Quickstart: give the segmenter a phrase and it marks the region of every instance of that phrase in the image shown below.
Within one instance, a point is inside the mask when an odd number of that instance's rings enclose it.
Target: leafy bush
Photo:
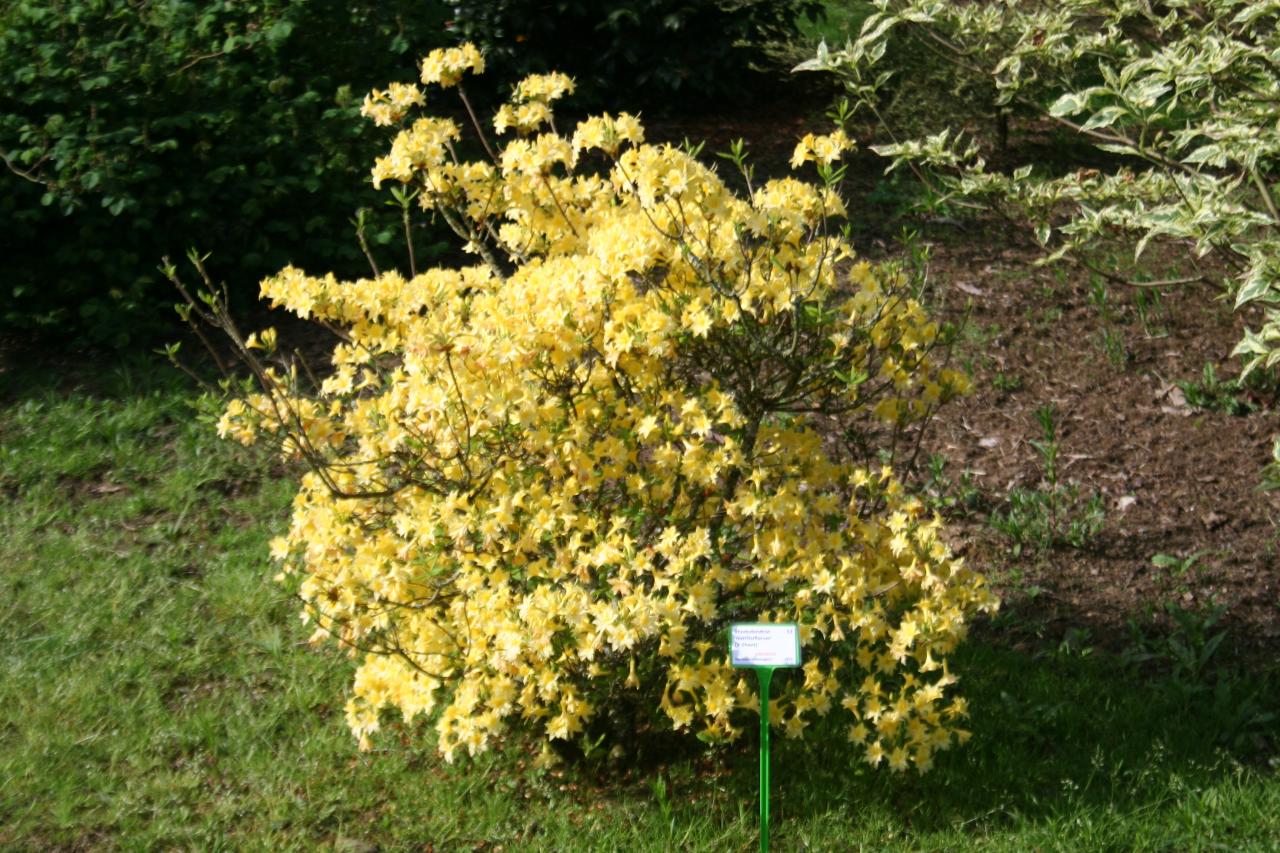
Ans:
[[[870,108],[885,79],[876,71],[890,34],[904,29],[920,33],[956,66],[988,75],[1002,103],[1028,110],[1088,143],[1115,167],[1083,169],[1058,177],[1037,174],[1030,165],[1007,174],[989,169],[970,138],[948,131],[877,148],[896,167],[905,165],[949,195],[996,206],[1027,223],[1054,259],[1071,256],[1089,265],[1089,248],[1122,237],[1135,243],[1134,264],[1153,240],[1187,250],[1196,272],[1176,279],[1141,283],[1146,287],[1215,281],[1234,296],[1237,307],[1280,302],[1280,219],[1272,187],[1280,167],[1280,133],[1272,104],[1280,95],[1280,70],[1273,60],[1280,43],[1280,2],[1237,0],[1160,4],[1082,0],[1062,6],[1033,1],[996,4],[950,4],[927,0],[882,0],[856,40],[837,53],[825,49],[801,68],[836,70],[848,76],[858,100]],[[1244,357],[1244,375],[1280,364],[1280,313],[1267,306],[1261,330],[1247,332],[1234,353]],[[1124,270],[1094,268],[1111,281],[1127,282]],[[1195,261],[1216,254],[1222,274]]]
[[[954,679],[944,664],[973,613],[996,606],[982,579],[951,554],[923,503],[907,494],[885,459],[967,382],[932,357],[938,335],[901,274],[857,261],[832,226],[843,213],[833,163],[849,143],[842,133],[801,139],[794,162],[816,162],[822,184],[774,179],[740,199],[688,150],[644,143],[642,125],[629,114],[590,117],[565,136],[552,130],[552,101],[573,89],[567,76],[552,74],[524,79],[496,121],[515,136],[487,161],[456,159],[463,128],[448,118],[408,117],[424,100],[417,87],[395,86],[368,96],[365,114],[402,127],[373,177],[409,190],[464,239],[477,264],[347,282],[289,267],[263,284],[272,302],[341,328],[330,374],[313,393],[301,386],[302,369],[267,366],[253,355],[276,344],[273,330],[240,339],[217,297],[189,304],[236,336],[264,391],[231,401],[219,430],[247,442],[270,435],[308,462],[289,531],[272,550],[296,576],[317,641],[332,638],[360,657],[347,719],[365,746],[388,710],[435,715],[438,747],[446,757],[485,750],[512,724],[557,740],[597,742],[619,715],[637,729],[692,731],[707,740],[735,739],[756,706],[751,681],[727,661],[725,629],[730,621],[797,621],[807,663],[779,687],[775,720],[791,737],[842,705],[870,764],[927,769],[935,752],[963,738],[964,700],[944,697]],[[423,81],[463,93],[461,76],[484,67],[480,53],[469,45],[428,56]]]
[[[927,31],[916,28],[896,28],[877,44],[876,79],[869,81],[844,79],[847,84],[858,87],[862,107],[867,108],[900,138],[912,138],[955,126],[992,129],[998,135],[1007,128],[1008,108],[997,101],[996,92],[987,76],[963,67],[940,56]],[[805,28],[810,31],[808,45],[797,44],[785,54],[796,63],[811,59],[816,44],[841,44],[862,32],[868,19],[879,19],[877,3],[872,0],[844,0],[838,3],[828,3],[824,11],[826,20],[818,26]]]
[[[750,69],[771,64],[768,47],[794,37],[798,19],[815,15],[822,4],[813,0],[708,0],[694,4],[680,0],[557,0],[553,2],[474,0],[455,1],[452,25],[459,35],[480,45],[493,69],[511,77],[556,69],[574,76],[581,104],[605,105],[611,92],[624,90],[644,99],[644,106],[657,109],[688,109],[691,105],[703,106],[714,98],[745,95],[752,80]]]
[[[0,213],[6,223],[0,246],[5,258],[4,292],[0,294],[0,321],[13,327],[46,327],[62,336],[79,324],[100,339],[121,341],[133,327],[155,317],[153,284],[161,255],[216,245],[234,277],[257,280],[292,259],[352,267],[357,258],[349,240],[335,238],[331,228],[377,198],[354,179],[377,143],[352,120],[359,107],[358,92],[393,73],[408,49],[427,50],[440,39],[445,10],[438,4],[280,0],[189,2],[102,0],[17,0],[0,5],[0,151],[5,165]]]

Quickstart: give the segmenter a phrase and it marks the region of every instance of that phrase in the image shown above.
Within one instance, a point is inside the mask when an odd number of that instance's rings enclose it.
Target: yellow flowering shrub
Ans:
[[[273,555],[295,576],[318,640],[334,639],[360,658],[346,718],[366,747],[388,712],[431,719],[444,756],[484,751],[511,725],[553,740],[586,737],[612,707],[639,708],[643,723],[731,741],[757,713],[753,679],[728,664],[725,627],[732,621],[798,621],[805,668],[777,682],[773,719],[789,737],[838,709],[871,764],[928,769],[935,752],[963,739],[964,701],[951,696],[947,662],[973,613],[996,606],[982,579],[947,549],[937,518],[907,492],[885,460],[967,381],[933,358],[939,330],[910,294],[904,276],[857,261],[833,223],[845,212],[828,169],[822,183],[775,179],[741,196],[687,150],[647,143],[634,116],[595,116],[562,135],[555,126],[550,103],[573,88],[561,75],[523,81],[497,119],[511,140],[488,159],[464,161],[462,127],[449,119],[408,116],[424,99],[415,86],[372,93],[365,109],[372,120],[402,123],[389,153],[374,166],[374,181],[401,184],[461,237],[475,264],[347,282],[288,268],[262,285],[268,300],[343,330],[329,372],[314,392],[302,393],[295,372],[264,369],[265,392],[230,403],[220,432],[247,442],[270,434],[308,461],[288,533],[273,543]],[[468,47],[427,57],[422,80],[455,87],[483,60]],[[830,163],[849,144],[843,135],[804,139],[795,159]]]

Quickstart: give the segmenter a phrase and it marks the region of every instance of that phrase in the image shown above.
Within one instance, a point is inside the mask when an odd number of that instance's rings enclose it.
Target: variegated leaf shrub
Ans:
[[[949,130],[920,139],[899,139],[875,149],[895,168],[910,167],[948,198],[999,206],[1034,230],[1050,261],[1080,254],[1100,241],[1122,238],[1133,242],[1135,263],[1153,240],[1185,246],[1193,259],[1216,254],[1222,276],[1205,269],[1185,278],[1145,283],[1147,287],[1188,283],[1204,278],[1220,283],[1237,305],[1263,304],[1262,327],[1248,331],[1233,352],[1244,359],[1243,372],[1273,368],[1280,360],[1280,312],[1271,307],[1280,301],[1280,219],[1273,188],[1280,165],[1280,2],[1273,0],[1172,0],[1158,4],[1142,0],[1003,0],[999,2],[953,3],[937,0],[878,0],[857,37],[835,51],[824,45],[799,70],[831,70],[844,75],[856,105],[872,110],[892,76],[884,72],[892,35],[906,34],[967,73],[987,75],[1005,109],[1040,115],[1119,159],[1115,169],[1082,169],[1056,178],[1023,166],[1009,175],[989,168],[972,137]],[[1276,440],[1275,463],[1280,467],[1280,440]]]

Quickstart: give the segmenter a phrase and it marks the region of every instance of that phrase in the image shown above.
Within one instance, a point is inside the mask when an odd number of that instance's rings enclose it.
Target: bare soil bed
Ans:
[[[1110,286],[1108,321],[1091,300],[1098,291],[1085,270],[1036,268],[1037,248],[1017,241],[1018,237],[994,229],[935,241],[932,268],[937,288],[948,295],[944,314],[956,320],[964,305],[973,334],[958,345],[958,354],[972,370],[976,391],[940,414],[927,444],[946,457],[955,473],[969,471],[986,510],[996,509],[1012,488],[1035,489],[1044,475],[1041,457],[1030,442],[1041,437],[1036,410],[1049,404],[1057,414],[1061,477],[1077,482],[1082,496],[1100,493],[1106,516],[1099,534],[1083,546],[1012,555],[1008,538],[990,528],[985,512],[952,513],[960,545],[974,562],[992,568],[1011,604],[1032,608],[1061,635],[1069,626],[1092,629],[1098,639],[1123,644],[1137,627],[1167,619],[1169,607],[1200,613],[1221,605],[1230,640],[1242,653],[1280,645],[1280,558],[1280,493],[1259,491],[1260,473],[1280,424],[1272,399],[1244,400],[1257,409],[1242,416],[1190,406],[1178,381],[1200,382],[1207,363],[1223,378],[1239,370],[1228,356],[1247,318],[1235,315],[1204,285],[1167,292],[1144,325],[1134,306],[1137,293]],[[1157,566],[1157,553],[1184,561],[1187,566]]]

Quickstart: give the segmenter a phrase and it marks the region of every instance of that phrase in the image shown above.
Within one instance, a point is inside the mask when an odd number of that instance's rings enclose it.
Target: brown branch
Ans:
[[[174,70],[170,72],[168,76],[175,76],[206,60],[222,57],[226,55],[226,51],[220,50],[215,52],[198,56]]]
[[[0,159],[11,172],[19,177],[36,184],[44,186],[50,186],[49,182],[36,177],[36,172],[42,164],[48,160],[50,155],[46,153],[37,163],[28,170],[24,170],[19,167],[4,153],[0,151]]]
[[[457,86],[459,95],[463,103],[480,140],[486,152],[495,165],[499,165],[500,162],[489,142],[481,124],[460,82]]]
[[[1085,259],[1079,256],[1073,255],[1074,260],[1081,266],[1113,283],[1134,288],[1158,288],[1171,287],[1197,283],[1211,283],[1210,279],[1204,274],[1179,278],[1157,280],[1153,281],[1136,281],[1095,266]]]

